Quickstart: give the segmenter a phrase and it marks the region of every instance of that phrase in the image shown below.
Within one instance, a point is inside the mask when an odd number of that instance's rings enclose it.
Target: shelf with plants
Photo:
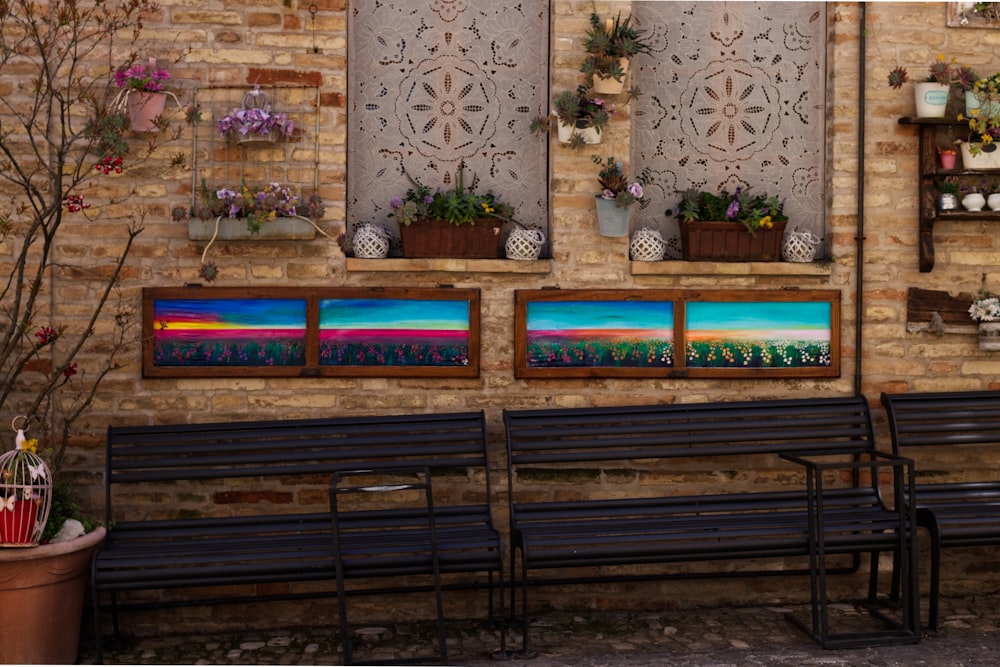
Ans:
[[[192,241],[208,241],[202,260],[201,277],[209,281],[214,279],[214,264],[207,260],[208,250],[215,241],[250,240],[301,240],[314,238],[320,230],[315,223],[323,215],[318,194],[318,159],[319,90],[317,86],[273,84],[268,86],[207,86],[195,91],[195,106],[199,114],[192,140],[193,162],[190,205],[187,210],[176,209],[175,218],[188,224],[188,236]]]
[[[986,179],[1000,181],[1000,169],[972,169],[960,168],[946,169],[941,166],[938,153],[940,149],[953,147],[955,140],[967,138],[969,133],[967,121],[948,118],[903,117],[898,120],[899,124],[917,126],[919,134],[919,264],[920,272],[930,272],[934,269],[935,255],[933,231],[935,222],[939,220],[962,221],[1000,221],[1000,211],[983,210],[973,211],[959,209],[940,210],[937,203],[938,196],[942,191],[942,183],[949,182],[967,186]]]

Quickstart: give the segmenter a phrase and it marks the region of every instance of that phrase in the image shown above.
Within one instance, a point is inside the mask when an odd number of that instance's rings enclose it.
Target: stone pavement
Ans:
[[[490,657],[499,647],[498,631],[475,621],[447,621],[449,664],[480,667],[508,664],[517,667],[598,667],[609,666],[650,667],[670,664],[709,667],[897,666],[902,667],[997,667],[1000,663],[1000,593],[970,597],[942,599],[941,632],[926,636],[917,644],[856,649],[824,650],[786,619],[786,611],[807,619],[808,606],[717,608],[655,612],[581,612],[547,611],[533,615],[529,639],[536,655],[533,659],[515,658],[504,664]],[[170,636],[137,639],[105,653],[106,664],[224,664],[335,665],[343,663],[336,628],[298,628],[203,636]],[[370,664],[436,653],[435,624],[421,622],[354,628],[356,664]],[[836,632],[853,629],[852,623],[863,623],[865,630],[874,627],[868,613],[846,603],[833,605],[831,626]],[[85,645],[81,662],[93,665],[94,655]],[[517,632],[511,629],[509,647],[519,647]]]

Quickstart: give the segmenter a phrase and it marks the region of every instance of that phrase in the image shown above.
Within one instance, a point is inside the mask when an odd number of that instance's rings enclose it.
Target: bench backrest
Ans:
[[[517,471],[526,466],[560,466],[564,464],[751,455],[789,453],[801,455],[875,450],[874,437],[869,407],[864,397],[751,401],[723,403],[675,404],[622,407],[504,411],[512,503],[517,490]]]
[[[966,392],[946,392],[895,394],[885,393],[881,394],[881,401],[886,411],[892,440],[893,453],[900,454],[904,448],[926,446],[939,448],[957,445],[1000,445],[1000,391],[970,391]]]
[[[306,475],[322,475],[324,488],[335,471],[363,469],[377,471],[404,466],[414,468],[429,466],[434,471],[482,468],[483,498],[490,498],[485,415],[479,412],[265,421],[110,427],[107,432],[106,471],[106,509],[108,520],[112,520],[112,488],[121,485],[148,485],[156,482]]]

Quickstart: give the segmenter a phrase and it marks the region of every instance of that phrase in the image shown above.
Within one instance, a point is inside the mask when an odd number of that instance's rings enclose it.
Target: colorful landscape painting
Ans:
[[[686,304],[685,333],[685,362],[689,368],[719,368],[764,369],[829,367],[831,362],[832,328],[830,303],[820,302],[770,301],[766,302],[693,302]]]
[[[470,303],[464,300],[357,298],[320,299],[319,310],[319,364],[327,366],[354,366],[453,367],[468,366],[470,357]]]
[[[526,304],[526,364],[528,368],[668,368],[674,365],[674,304],[669,301],[641,301],[625,300],[603,301],[571,301],[535,301]]]
[[[159,299],[154,301],[153,316],[153,363],[158,366],[300,366],[305,363],[306,347],[306,299]]]

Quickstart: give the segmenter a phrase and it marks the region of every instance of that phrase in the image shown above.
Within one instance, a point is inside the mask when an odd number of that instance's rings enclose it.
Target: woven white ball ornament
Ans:
[[[817,248],[822,240],[818,237],[806,230],[797,228],[787,234],[783,244],[783,256],[785,261],[805,263],[813,261],[815,257]]]
[[[354,255],[359,258],[385,258],[388,254],[392,237],[384,230],[372,224],[364,224],[355,233],[353,239]]]
[[[546,238],[542,231],[535,229],[514,228],[510,233],[505,245],[505,251],[508,259],[523,260],[534,260],[539,258]]]
[[[666,242],[659,231],[645,227],[633,233],[630,243],[630,250],[632,259],[639,261],[659,261],[663,259],[667,246]]]

